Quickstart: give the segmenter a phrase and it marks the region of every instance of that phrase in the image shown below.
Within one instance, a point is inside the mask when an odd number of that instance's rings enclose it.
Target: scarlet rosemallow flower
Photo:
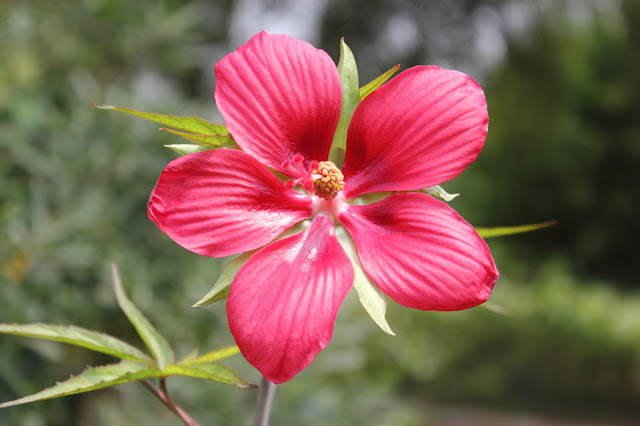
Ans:
[[[340,305],[355,281],[371,285],[362,299],[385,294],[401,305],[422,310],[462,310],[485,302],[499,276],[488,247],[472,226],[444,203],[423,191],[455,177],[480,154],[488,128],[486,101],[481,87],[465,74],[432,66],[419,66],[408,69],[361,100],[349,123],[343,169],[328,160],[341,111],[342,89],[337,67],[326,53],[290,36],[260,33],[216,64],[215,100],[239,149],[221,149],[190,154],[174,160],[163,171],[149,200],[149,217],[178,244],[196,253],[214,258],[249,252],[232,282],[226,306],[230,329],[244,357],[274,383],[286,382],[307,366],[329,342]],[[391,333],[383,318],[376,321]]]

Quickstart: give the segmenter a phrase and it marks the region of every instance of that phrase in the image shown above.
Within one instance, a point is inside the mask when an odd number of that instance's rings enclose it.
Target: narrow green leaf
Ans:
[[[230,287],[238,271],[249,259],[255,251],[253,251],[244,253],[237,258],[227,264],[209,292],[191,307],[201,307],[227,298],[229,293]]]
[[[155,368],[150,368],[140,364],[130,361],[122,361],[121,363],[97,367],[89,367],[82,373],[63,382],[59,382],[54,386],[32,395],[0,404],[0,408],[8,407],[38,401],[96,390],[142,379],[162,376],[162,372]]]
[[[477,233],[484,238],[490,238],[503,236],[522,233],[533,231],[555,225],[558,222],[554,220],[536,224],[531,224],[518,226],[508,227],[491,227],[487,228],[481,227],[476,228]]]
[[[204,379],[216,381],[231,384],[241,388],[256,388],[257,386],[253,385],[237,375],[235,371],[223,365],[214,363],[201,363],[197,364],[191,364],[188,366],[183,366],[169,365],[163,370],[164,376],[175,375],[179,375]]]
[[[169,144],[164,146],[176,152],[181,156],[191,154],[196,152],[200,152],[217,149],[219,148],[210,145],[206,146],[202,145],[190,144]]]
[[[106,334],[100,333],[74,326],[63,326],[37,323],[24,325],[12,324],[0,324],[0,333],[45,339],[71,344],[89,349],[116,357],[140,362],[154,367],[154,361],[135,347],[121,340]]]
[[[230,346],[209,352],[198,357],[189,358],[189,356],[179,363],[180,366],[186,366],[199,363],[216,362],[220,360],[239,353],[241,352],[237,346]]]
[[[360,302],[375,323],[385,332],[391,335],[395,335],[386,321],[386,296],[369,278],[364,271],[358,258],[357,249],[353,241],[344,228],[340,226],[336,228],[336,236],[338,240],[351,262],[354,270],[354,287],[358,295]]]
[[[379,88],[381,86],[399,70],[400,66],[401,65],[397,65],[390,69],[375,79],[359,89],[359,95],[362,100]]]
[[[112,276],[116,295],[118,303],[156,360],[160,369],[162,369],[173,362],[173,354],[167,342],[127,297],[123,289],[116,264],[112,264]]]
[[[119,111],[164,125],[176,129],[197,134],[208,135],[225,135],[229,134],[227,128],[223,125],[214,124],[196,116],[181,116],[167,115],[137,111],[132,109],[107,105],[94,102],[90,103],[95,107],[101,109]]]
[[[340,168],[343,166],[346,149],[347,133],[350,121],[355,110],[361,99],[358,87],[358,72],[354,56],[350,49],[342,38],[341,42],[340,59],[337,67],[342,89],[342,100],[341,111],[338,124],[335,131],[329,155],[329,160],[336,164]]]
[[[201,145],[208,146],[213,146],[217,147],[225,145],[235,145],[235,141],[230,134],[200,134],[180,131],[168,128],[160,128],[160,130],[166,131],[182,137],[186,139],[191,140]]]

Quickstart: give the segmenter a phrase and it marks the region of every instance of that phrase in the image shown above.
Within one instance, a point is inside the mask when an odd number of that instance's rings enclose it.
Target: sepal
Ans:
[[[366,274],[363,269],[358,258],[357,249],[353,241],[346,230],[340,226],[336,228],[336,236],[340,244],[351,262],[354,272],[354,287],[358,295],[359,300],[365,310],[376,324],[386,333],[395,336],[395,333],[391,329],[386,320],[386,308],[387,304],[385,295],[371,280]]]
[[[342,99],[340,117],[334,135],[328,159],[341,168],[344,162],[347,140],[347,133],[351,119],[355,110],[361,99],[358,87],[358,73],[354,55],[342,38],[340,45],[340,59],[337,68],[342,90]]]

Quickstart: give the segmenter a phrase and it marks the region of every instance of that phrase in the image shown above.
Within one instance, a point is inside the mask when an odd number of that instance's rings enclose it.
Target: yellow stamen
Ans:
[[[344,187],[344,175],[332,161],[323,161],[318,164],[318,168],[312,172],[314,187],[314,191],[315,195],[328,200],[333,199]]]

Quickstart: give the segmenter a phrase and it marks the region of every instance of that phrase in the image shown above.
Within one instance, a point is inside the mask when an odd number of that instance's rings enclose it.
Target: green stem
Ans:
[[[270,413],[271,408],[275,391],[275,384],[274,384],[263,377],[261,382],[256,409],[256,414],[254,422],[254,426],[268,426]]]

